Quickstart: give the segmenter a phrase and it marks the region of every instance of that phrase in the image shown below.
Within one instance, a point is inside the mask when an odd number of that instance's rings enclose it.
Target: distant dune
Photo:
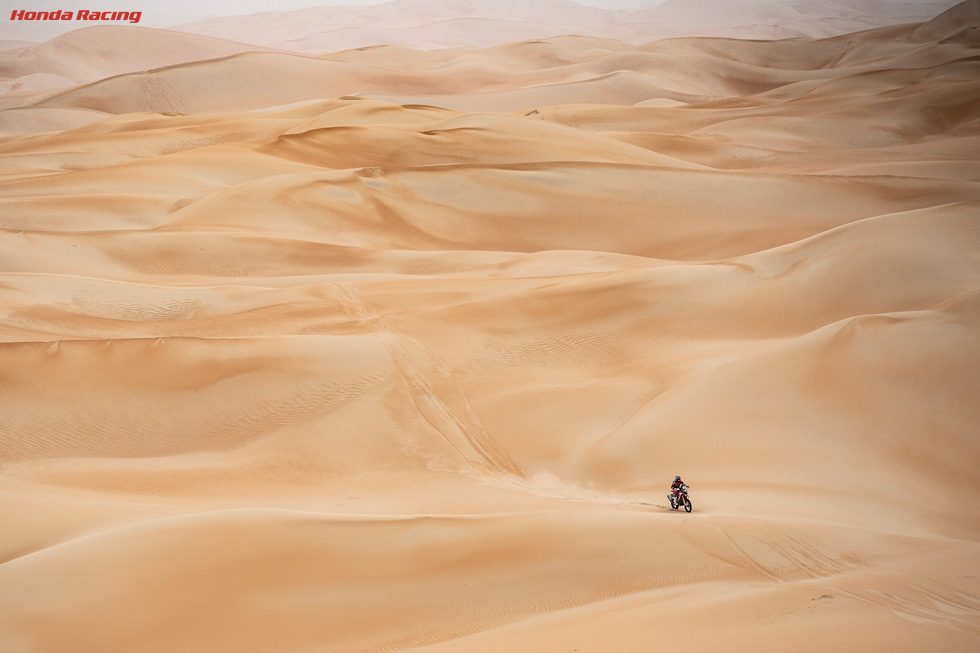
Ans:
[[[922,22],[885,26],[865,20],[881,3],[768,5],[776,21],[831,15],[862,30],[821,39],[681,38],[635,43],[579,34],[431,51],[382,45],[313,56],[168,30],[96,27],[0,54],[0,392],[0,649],[12,651],[309,651],[540,652],[975,651],[980,637],[980,443],[980,0],[969,0]],[[616,27],[609,13],[570,4],[447,2],[431,11],[465,13],[453,25],[491,20],[530,25],[546,9],[562,21]],[[761,6],[692,0],[722,29]],[[314,38],[294,23],[309,9],[270,21],[270,40]],[[693,513],[671,510],[666,490],[677,473],[690,484]],[[401,0],[375,9],[383,32],[421,5]],[[686,5],[672,0],[650,13],[694,21]],[[898,2],[882,23],[914,8]]]
[[[930,18],[955,4],[947,0],[850,0],[814,3],[808,0],[669,0],[651,9],[629,12],[587,7],[568,0],[533,0],[499,2],[491,0],[399,0],[371,6],[326,6],[204,20],[174,27],[182,31],[309,53],[319,53],[384,44],[424,49],[455,47],[484,48],[515,41],[569,35],[609,38],[635,44],[666,38],[686,36],[734,37],[748,39],[775,39],[801,37],[826,37],[888,25],[919,22]]]
[[[957,45],[961,29],[945,26],[945,18],[923,26],[890,27],[802,44],[796,41],[754,42],[725,39],[673,39],[637,46],[583,37],[567,37],[497,46],[478,55],[469,50],[453,49],[426,52],[389,46],[313,57],[279,52],[234,52],[245,46],[166,31],[144,30],[149,39],[125,28],[100,28],[88,33],[120,42],[120,52],[139,51],[162,60],[188,48],[206,59],[119,75],[61,91],[25,90],[0,97],[0,106],[86,109],[111,114],[134,112],[191,113],[249,110],[356,94],[396,103],[430,104],[467,111],[527,111],[558,104],[638,104],[652,100],[669,100],[688,104],[770,92],[806,94],[833,80],[855,79],[856,92],[862,95],[871,78],[881,79],[887,88],[900,87],[916,76],[911,70],[933,71],[937,66],[957,66],[969,77],[968,42]],[[69,56],[62,51],[86,33],[78,32],[35,48],[29,65],[23,51],[10,52],[10,75],[22,70],[26,80],[59,70],[58,61],[67,61],[62,74],[93,77],[111,65],[98,59]],[[967,78],[957,92],[972,93],[975,86]],[[136,60],[129,58],[117,67],[132,67]],[[138,50],[146,40],[156,47]]]
[[[139,27],[97,26],[76,30],[41,44],[9,49],[0,53],[0,79],[8,92],[22,89],[19,79],[40,75],[55,75],[65,80],[67,85],[94,81],[120,74],[227,56],[266,48],[176,32]]]
[[[0,43],[0,51],[15,49],[36,45],[38,44],[32,41],[18,40],[2,40]]]

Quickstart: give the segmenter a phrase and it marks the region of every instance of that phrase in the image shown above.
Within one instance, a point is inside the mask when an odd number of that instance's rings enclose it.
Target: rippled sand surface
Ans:
[[[476,50],[419,51],[385,46],[311,57],[163,31],[95,30],[123,50],[134,33],[149,72],[64,43],[93,38],[92,29],[0,55],[8,80],[0,105],[0,636],[3,651],[790,651],[975,651],[980,644],[980,98],[980,3],[970,0],[929,22],[815,41],[667,40],[639,46],[585,37],[562,37]],[[692,514],[669,510],[665,493],[675,473],[691,483]]]

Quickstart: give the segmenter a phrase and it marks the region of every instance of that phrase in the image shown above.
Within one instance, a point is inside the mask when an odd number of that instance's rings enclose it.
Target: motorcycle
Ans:
[[[686,512],[690,513],[692,510],[692,505],[688,495],[688,486],[685,484],[681,486],[676,498],[673,493],[668,495],[668,499],[670,502],[672,509],[676,510],[683,506]]]

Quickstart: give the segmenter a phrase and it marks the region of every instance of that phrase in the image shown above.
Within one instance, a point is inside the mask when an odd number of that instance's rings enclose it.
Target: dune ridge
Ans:
[[[685,104],[734,99],[743,104],[747,97],[768,93],[783,101],[816,92],[824,85],[853,83],[853,92],[866,102],[876,97],[862,91],[876,85],[884,92],[892,78],[894,87],[920,83],[942,66],[961,69],[966,94],[973,93],[975,75],[969,24],[977,20],[966,13],[959,19],[944,14],[927,24],[883,28],[816,41],[742,41],[731,39],[670,39],[637,46],[601,39],[574,37],[510,44],[489,49],[477,55],[466,49],[423,51],[383,46],[316,57],[282,52],[235,52],[245,46],[158,30],[145,30],[155,44],[145,61],[171,61],[159,67],[130,73],[94,60],[72,59],[71,65],[82,84],[72,85],[57,81],[46,84],[36,80],[66,58],[64,48],[85,46],[82,37],[127,40],[128,28],[89,28],[38,47],[9,52],[8,75],[34,81],[34,87],[0,96],[0,108],[42,108],[115,114],[139,112],[198,114],[259,109],[354,95],[403,104],[432,105],[466,111],[531,111],[555,104],[640,104],[660,99]],[[203,60],[181,62],[174,54],[182,48],[206,54]],[[918,71],[919,78],[906,79],[907,71]],[[89,80],[100,69],[106,79]],[[683,72],[690,69],[705,71],[696,76]]]
[[[922,2],[872,0],[816,3],[800,1],[746,0],[738,2],[710,0],[668,0],[653,7],[635,11],[609,10],[562,0],[535,0],[520,2],[491,2],[486,0],[442,1],[397,0],[370,6],[326,6],[202,20],[174,27],[181,31],[309,53],[317,53],[381,45],[389,45],[425,49],[454,47],[485,48],[521,40],[550,38],[570,34],[609,39],[636,44],[672,37],[706,36],[751,39],[821,38],[889,25],[922,22],[956,4],[945,0]]]
[[[641,44],[568,35],[477,49],[416,50],[388,45],[310,57],[162,30],[139,29],[145,60],[95,54],[85,39],[105,39],[134,52],[133,30],[94,28],[0,55],[9,79],[0,100],[0,647],[12,651],[457,651],[628,650],[973,651],[980,636],[980,479],[980,403],[980,75],[980,0],[969,0],[926,21],[813,40],[668,39]],[[692,514],[670,510],[666,488],[678,472],[691,484]],[[496,18],[529,22],[541,4],[504,3]]]

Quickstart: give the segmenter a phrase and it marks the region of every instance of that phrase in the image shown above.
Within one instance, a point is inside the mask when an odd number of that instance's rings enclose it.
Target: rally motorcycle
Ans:
[[[688,495],[688,485],[682,484],[676,498],[673,493],[668,494],[668,499],[671,505],[672,509],[676,510],[683,506],[686,512],[690,513],[692,510],[692,505]]]

